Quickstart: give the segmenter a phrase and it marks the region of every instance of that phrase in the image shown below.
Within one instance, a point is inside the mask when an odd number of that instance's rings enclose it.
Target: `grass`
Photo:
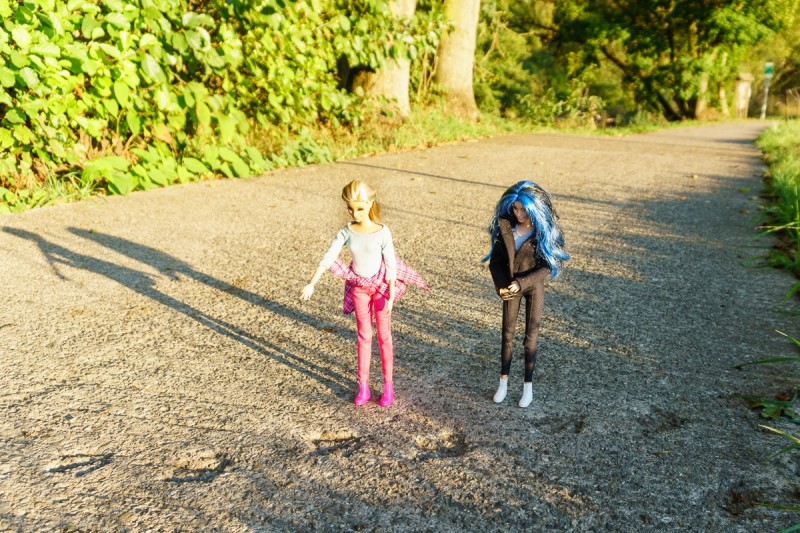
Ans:
[[[774,267],[788,269],[800,278],[800,121],[794,120],[766,130],[758,139],[757,144],[765,154],[765,158],[769,166],[767,181],[767,188],[770,204],[766,209],[767,223],[763,228],[766,232],[775,234],[778,238],[778,244],[768,258],[769,264]],[[787,297],[800,292],[800,281],[792,287]]]

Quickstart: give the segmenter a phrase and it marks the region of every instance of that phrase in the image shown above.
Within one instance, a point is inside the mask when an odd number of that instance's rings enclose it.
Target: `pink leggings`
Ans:
[[[374,312],[383,373],[385,383],[393,383],[393,343],[390,322],[390,317],[385,296],[376,290],[356,286],[353,291],[354,304],[357,327],[357,374],[359,383],[367,383],[369,379],[373,329],[372,324],[372,312]]]

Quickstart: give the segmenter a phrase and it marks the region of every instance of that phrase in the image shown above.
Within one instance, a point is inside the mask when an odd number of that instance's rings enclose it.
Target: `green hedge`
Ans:
[[[47,0],[32,2],[0,0],[0,212],[16,211],[53,201],[54,181],[63,189],[94,190],[118,194],[220,175],[235,177],[259,173],[287,159],[286,151],[264,155],[247,141],[252,127],[300,131],[309,124],[347,125],[360,119],[360,101],[340,88],[336,74],[337,59],[345,56],[351,64],[379,67],[387,55],[410,54],[397,46],[406,31],[388,18],[386,4],[380,0],[240,1],[189,2],[185,0]]]

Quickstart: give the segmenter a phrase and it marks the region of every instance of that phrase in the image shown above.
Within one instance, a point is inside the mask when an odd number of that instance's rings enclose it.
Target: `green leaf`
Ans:
[[[186,40],[189,46],[196,52],[203,52],[210,46],[210,39],[203,38],[209,34],[202,28],[196,30],[188,30],[186,33]]]
[[[16,83],[16,79],[13,71],[4,65],[0,65],[0,85],[7,88],[13,87]]]
[[[216,49],[211,48],[205,55],[205,60],[207,64],[211,67],[215,69],[220,69],[226,66],[225,60],[223,56],[219,54]]]
[[[114,59],[120,59],[121,54],[118,48],[109,44],[105,43],[96,43],[95,45],[106,54],[110,57]]]
[[[133,110],[129,110],[125,117],[126,123],[131,132],[133,136],[137,136],[141,130],[141,122],[137,112]]]
[[[32,38],[30,34],[26,28],[17,26],[17,27],[12,29],[11,34],[12,38],[19,48],[24,50],[28,48],[31,44]]]
[[[200,161],[194,158],[188,157],[184,157],[182,163],[185,168],[194,174],[202,175],[209,174],[211,171]]]
[[[162,111],[169,111],[171,107],[171,99],[172,93],[168,89],[164,88],[160,88],[155,92],[155,96],[156,104],[157,108]]]
[[[143,50],[154,46],[158,46],[159,42],[157,37],[150,33],[146,33],[142,35],[139,41],[138,47]]]
[[[11,131],[5,128],[0,128],[0,149],[5,149],[9,148],[14,145],[14,139]]]
[[[106,14],[105,20],[110,24],[116,28],[122,30],[128,30],[130,26],[129,22],[126,17],[122,13],[118,12]]]
[[[20,124],[26,122],[27,118],[24,112],[17,108],[13,108],[5,113],[5,118],[9,123],[14,124]]]
[[[27,55],[22,53],[17,50],[12,50],[8,55],[11,62],[16,68],[20,69],[26,67],[30,65],[30,61]]]
[[[87,59],[81,62],[81,68],[82,72],[90,76],[94,76],[102,65],[102,63],[96,60]]]
[[[177,52],[181,54],[185,54],[188,50],[189,46],[185,37],[182,33],[173,33],[170,38],[172,46]]]
[[[138,183],[136,177],[128,173],[115,173],[105,178],[108,184],[109,191],[115,194],[122,195],[126,195],[133,191]]]
[[[13,127],[13,134],[18,144],[30,145],[33,144],[37,137],[25,124],[19,124]]]
[[[56,58],[61,56],[61,49],[56,44],[49,42],[34,45],[30,49],[30,53],[44,57],[52,57]]]
[[[248,145],[245,149],[245,153],[247,154],[251,161],[250,168],[257,172],[260,172],[268,169],[269,165],[262,155],[258,150]]]
[[[83,18],[81,24],[81,33],[85,39],[94,39],[93,33],[96,29],[100,28],[100,23],[96,20],[92,14],[86,14]]]
[[[183,92],[182,95],[186,106],[190,108],[195,108],[196,103],[193,91],[186,87]]]
[[[188,28],[195,28],[202,25],[211,26],[215,25],[214,19],[208,15],[204,14],[200,14],[193,12],[188,12],[183,15],[182,19],[182,23],[183,27]]]
[[[112,99],[103,99],[102,104],[109,112],[112,116],[116,117],[119,113],[119,105],[116,100]]]
[[[149,170],[148,175],[149,179],[154,183],[160,186],[166,186],[170,184],[171,178],[167,173],[163,170],[159,168],[154,168]]]
[[[250,171],[249,167],[240,156],[233,151],[225,147],[220,147],[219,154],[223,160],[231,164],[233,170],[237,176],[241,177],[249,175]]]
[[[235,120],[230,117],[223,117],[225,116],[219,118],[219,123],[220,135],[222,142],[226,144],[231,142],[235,138],[236,132],[236,124]]]
[[[127,84],[120,80],[116,80],[113,85],[113,92],[115,97],[117,101],[123,108],[127,108],[129,106],[130,98],[130,89]]]
[[[211,114],[209,109],[207,105],[202,101],[198,101],[197,104],[196,112],[199,124],[202,126],[209,126],[211,121]]]
[[[155,58],[148,53],[145,53],[141,64],[142,72],[152,81],[156,83],[162,83],[166,82],[166,77],[164,74]]]
[[[126,171],[130,164],[126,159],[118,156],[106,156],[89,161],[85,164],[81,176],[82,183],[93,183],[105,178],[107,181],[110,176],[119,174]]]

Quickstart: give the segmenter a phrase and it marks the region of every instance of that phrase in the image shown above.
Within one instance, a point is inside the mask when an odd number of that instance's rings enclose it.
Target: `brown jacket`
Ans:
[[[547,276],[550,271],[546,261],[537,255],[537,242],[535,233],[521,245],[519,252],[516,252],[512,230],[513,226],[509,220],[500,218],[499,222],[500,234],[493,244],[489,267],[496,290],[507,287],[514,281],[518,282],[523,293],[531,289],[539,279]]]

